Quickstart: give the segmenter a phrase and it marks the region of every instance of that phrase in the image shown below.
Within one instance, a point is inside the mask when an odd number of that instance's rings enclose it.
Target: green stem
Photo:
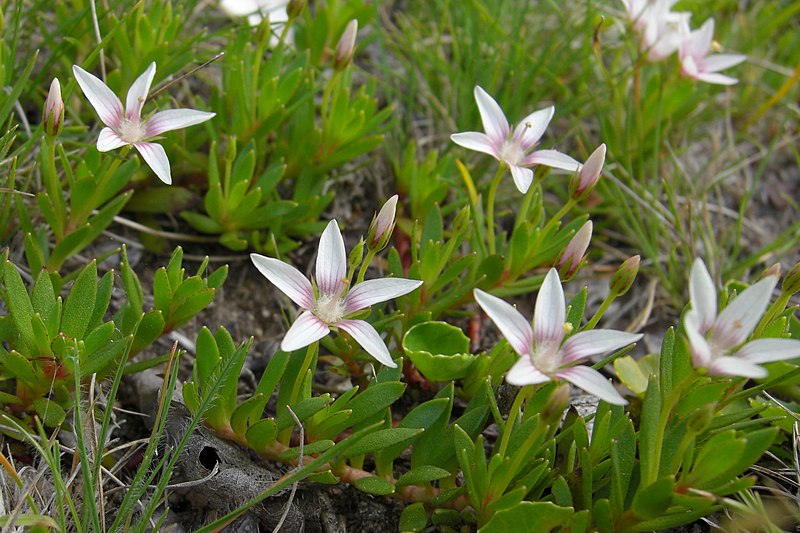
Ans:
[[[360,268],[354,285],[363,282],[366,272],[370,264],[376,253],[375,251],[368,249],[366,257],[362,263]]]
[[[501,164],[490,184],[487,199],[487,236],[489,243],[489,253],[492,255],[496,254],[496,246],[494,220],[495,202],[496,192],[502,177],[506,169],[506,164]]]
[[[603,301],[598,309],[583,329],[586,330],[590,330],[594,328],[616,298],[618,293],[611,292]]]
[[[322,121],[322,127],[324,133],[327,130],[328,116],[328,109],[334,87],[339,78],[339,71],[335,70],[332,75],[324,89],[320,112]]]
[[[518,392],[510,411],[498,445],[498,452],[501,457],[505,457],[505,453],[510,440],[511,432],[513,431],[516,419],[520,412],[523,404],[534,392],[534,385],[528,385],[521,388]]]
[[[57,224],[53,228],[56,237],[56,241],[59,242],[63,239],[65,226],[67,221],[66,209],[59,180],[56,172],[55,159],[55,152],[56,146],[55,141],[55,137],[45,136],[45,144],[47,148],[47,154],[44,161],[45,181],[45,186],[54,211]]]
[[[289,403],[290,406],[295,405],[300,395],[301,389],[307,372],[310,368],[318,352],[319,341],[309,344],[302,366],[299,369],[293,385]]]

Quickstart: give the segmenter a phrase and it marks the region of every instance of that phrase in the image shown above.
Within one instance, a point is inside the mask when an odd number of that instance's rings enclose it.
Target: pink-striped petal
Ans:
[[[509,124],[502,110],[495,100],[484,90],[477,85],[474,90],[474,95],[478,106],[485,132],[494,145],[501,145],[508,137],[510,130]]]
[[[700,320],[699,316],[695,309],[691,309],[685,314],[683,322],[684,330],[689,342],[689,347],[692,357],[694,368],[707,368],[710,364],[713,358],[710,347],[704,335],[699,328]]]
[[[709,73],[717,72],[744,62],[748,57],[744,55],[734,54],[715,54],[704,59],[703,64],[703,68],[704,72]]]
[[[383,340],[375,329],[368,322],[361,320],[340,320],[333,325],[350,334],[362,347],[368,353],[377,360],[384,365],[395,369],[398,365],[393,361],[389,352]]]
[[[327,295],[339,296],[344,286],[347,269],[347,261],[344,243],[340,230],[335,220],[331,220],[324,231],[320,239],[318,254],[316,262],[316,282],[321,295]]]
[[[254,253],[250,255],[252,262],[261,273],[282,292],[288,296],[293,302],[303,309],[312,310],[315,306],[315,300],[312,286],[309,280],[294,267],[277,259],[268,257]]]
[[[564,294],[558,273],[555,269],[551,268],[544,280],[536,300],[534,313],[533,328],[533,336],[535,344],[560,344],[565,334],[564,325],[566,317]]]
[[[214,117],[215,113],[189,109],[172,109],[155,113],[145,124],[146,132],[145,134],[148,138],[165,132],[183,128],[204,122]]]
[[[709,375],[717,375],[738,376],[755,379],[767,377],[768,373],[764,368],[750,361],[736,357],[723,356],[715,359],[708,368]]]
[[[479,289],[475,289],[473,293],[476,301],[498,328],[514,350],[524,359],[530,360],[533,344],[533,333],[530,323],[512,306],[503,300]]]
[[[120,147],[129,144],[120,137],[115,131],[108,127],[104,127],[101,131],[98,138],[97,145],[96,144],[98,151],[103,152],[109,151]]]
[[[156,66],[155,62],[151,62],[145,72],[136,79],[127,92],[125,111],[126,117],[131,120],[137,120],[141,118],[141,111],[144,103],[148,95],[156,70]]]
[[[514,140],[520,140],[520,146],[526,151],[534,146],[539,142],[554,114],[554,105],[544,109],[538,110],[528,115],[516,126],[514,134]]]
[[[540,164],[551,167],[571,172],[577,171],[581,166],[579,162],[573,158],[563,153],[553,150],[540,150],[532,153],[524,158],[523,164],[528,165],[536,165]]]
[[[463,132],[461,133],[456,133],[451,135],[451,140],[457,144],[468,149],[477,151],[491,155],[494,157],[499,159],[498,145],[493,144],[491,140],[486,134],[478,132]]]
[[[642,336],[642,334],[633,334],[616,330],[600,329],[580,332],[568,338],[564,343],[561,350],[563,363],[572,363],[593,356],[615,351],[638,341]]]
[[[759,322],[767,307],[778,280],[777,276],[767,276],[744,291],[734,300],[725,307],[718,317],[711,332],[716,345],[727,350],[732,349],[744,342]]]
[[[512,164],[509,164],[509,168],[511,172],[514,182],[519,191],[523,193],[527,193],[533,181],[533,170]]]
[[[172,184],[170,164],[164,149],[160,144],[144,142],[132,143],[144,160],[156,174],[161,181],[167,184]]]
[[[617,405],[625,405],[628,403],[619,393],[609,381],[599,372],[587,366],[576,366],[571,368],[559,371],[555,373],[556,377],[568,381],[577,387],[593,395],[610,404]]]
[[[365,281],[356,285],[345,297],[345,308],[344,313],[348,314],[370,306],[376,303],[387,301],[392,299],[410,293],[424,283],[418,280],[412,280],[401,278],[385,278]]]
[[[72,69],[76,79],[84,94],[98,114],[99,117],[105,125],[117,130],[123,117],[123,109],[122,104],[115,94],[99,79],[75,64]]]
[[[328,326],[309,311],[304,311],[293,323],[281,342],[281,349],[285,352],[291,352],[305,347],[325,337],[330,331]]]
[[[735,356],[753,363],[762,364],[777,361],[792,359],[800,357],[800,341],[792,339],[774,338],[763,338],[749,342],[736,352]]]
[[[512,367],[506,375],[506,382],[512,385],[521,386],[544,383],[551,380],[551,378],[537,369],[533,364],[529,356],[522,356]]]
[[[701,334],[705,335],[713,325],[717,316],[717,292],[713,281],[705,265],[701,259],[697,258],[694,262],[691,271],[689,288],[691,305],[696,314],[696,317],[698,321],[697,326]]]

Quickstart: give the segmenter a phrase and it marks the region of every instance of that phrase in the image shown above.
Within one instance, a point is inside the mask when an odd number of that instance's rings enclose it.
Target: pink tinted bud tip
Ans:
[[[64,110],[64,103],[61,94],[60,84],[57,78],[54,78],[51,84],[47,98],[45,102],[43,114],[43,120],[45,132],[51,136],[57,136],[63,128]]]
[[[334,68],[337,70],[342,70],[348,66],[352,60],[354,52],[356,38],[358,27],[358,23],[357,19],[352,19],[348,24],[341,36],[336,48],[336,54],[334,60]]]
[[[564,250],[556,265],[556,267],[562,275],[562,279],[571,277],[578,269],[587,250],[591,240],[593,227],[591,220],[587,220],[575,234]]]
[[[601,175],[606,155],[606,144],[601,144],[589,157],[586,162],[581,168],[578,175],[579,180],[578,185],[575,191],[575,195],[578,196],[594,187]]]

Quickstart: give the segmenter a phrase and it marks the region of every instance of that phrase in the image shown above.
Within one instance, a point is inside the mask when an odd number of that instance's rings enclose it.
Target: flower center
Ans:
[[[511,138],[505,140],[500,150],[500,159],[512,165],[520,165],[525,155],[525,150],[523,147],[523,142],[526,130],[533,126],[527,121],[523,130],[519,133],[515,132]]]
[[[327,324],[333,324],[341,319],[344,314],[345,306],[344,299],[338,297],[338,295],[323,294],[317,299],[315,308],[313,311],[314,315]]]
[[[548,375],[558,370],[562,365],[560,346],[560,342],[552,341],[545,341],[535,346],[534,352],[531,356],[535,367],[541,372]]]
[[[139,119],[133,119],[123,118],[117,131],[118,135],[126,142],[132,144],[144,140],[146,133],[145,123]]]

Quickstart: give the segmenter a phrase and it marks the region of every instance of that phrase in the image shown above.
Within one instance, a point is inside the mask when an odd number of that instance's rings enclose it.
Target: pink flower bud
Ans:
[[[336,48],[336,52],[334,60],[334,69],[340,71],[347,67],[352,60],[354,52],[356,38],[358,27],[358,23],[357,19],[353,19],[348,24],[345,30],[342,34]]]
[[[575,234],[571,240],[564,249],[561,256],[556,265],[562,280],[570,279],[582,264],[584,255],[588,247],[591,240],[593,225],[591,220],[587,220]]]
[[[589,157],[584,165],[580,169],[576,177],[577,183],[574,187],[573,197],[578,198],[589,192],[595,186],[601,175],[606,155],[606,144],[601,144]]]
[[[385,247],[390,237],[395,223],[396,211],[396,207],[398,199],[398,195],[394,195],[388,200],[384,204],[377,215],[373,219],[369,228],[367,241],[370,249],[379,250]]]
[[[47,98],[44,105],[43,116],[43,126],[46,134],[52,137],[59,135],[63,128],[64,114],[64,103],[61,94],[60,84],[57,78],[54,78],[51,84]]]

